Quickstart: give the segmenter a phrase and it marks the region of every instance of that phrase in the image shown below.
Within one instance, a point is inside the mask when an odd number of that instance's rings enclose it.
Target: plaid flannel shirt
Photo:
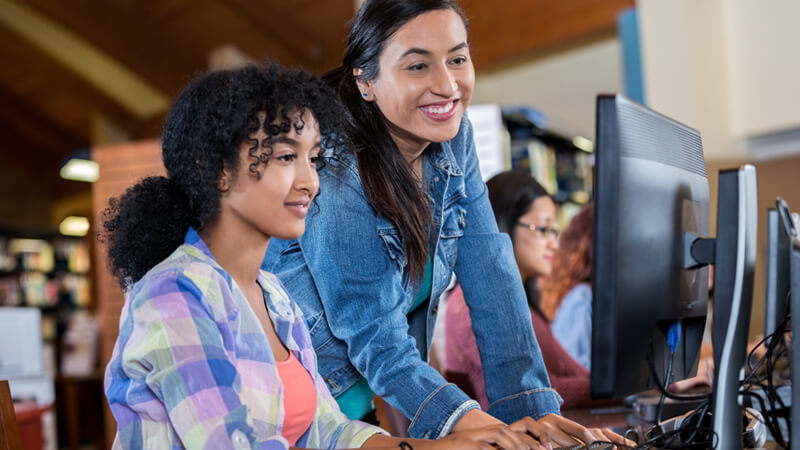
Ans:
[[[217,449],[236,448],[287,449],[289,443],[280,435],[284,419],[283,388],[268,340],[257,318],[239,287],[215,261],[208,248],[195,231],[190,228],[183,244],[128,290],[120,320],[120,333],[105,374],[105,392],[118,425],[114,448],[212,448]],[[316,358],[301,311],[289,297],[274,275],[262,270],[257,280],[263,289],[268,311],[280,339],[310,373],[317,390],[317,411],[310,427],[295,445],[310,448],[358,448],[371,436],[385,431],[360,422],[349,421],[341,412],[317,370]]]

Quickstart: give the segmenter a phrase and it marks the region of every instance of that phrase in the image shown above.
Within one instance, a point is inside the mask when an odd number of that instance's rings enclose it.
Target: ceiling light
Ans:
[[[89,220],[85,217],[75,216],[68,216],[59,224],[59,232],[64,235],[82,237],[88,233],[90,226]]]
[[[60,176],[65,179],[88,182],[93,182],[97,180],[99,176],[99,165],[94,161],[86,159],[72,158],[60,169]]]

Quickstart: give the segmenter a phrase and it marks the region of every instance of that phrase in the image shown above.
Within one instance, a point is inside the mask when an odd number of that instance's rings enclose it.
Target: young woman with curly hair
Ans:
[[[295,239],[304,232],[306,215],[319,189],[318,171],[321,147],[335,151],[343,141],[337,135],[344,112],[324,83],[301,71],[251,65],[240,69],[207,73],[194,81],[176,98],[163,129],[162,155],[168,176],[146,178],[109,203],[104,226],[111,268],[126,291],[119,336],[105,374],[105,392],[118,425],[114,448],[256,448],[285,449],[291,447],[342,448],[369,446],[397,446],[403,442],[376,427],[347,419],[340,411],[321,376],[303,314],[274,275],[259,269],[264,254],[272,238]],[[439,441],[408,441],[416,448],[486,448],[478,443],[454,437]]]
[[[275,272],[306,313],[322,375],[344,411],[352,418],[370,418],[376,393],[410,419],[409,435],[419,437],[438,437],[482,426],[509,427],[523,439],[528,434],[566,445],[610,437],[622,442],[618,435],[588,429],[559,415],[560,396],[551,389],[527,311],[524,291],[515,267],[510,240],[497,229],[478,166],[471,124],[465,115],[475,83],[466,18],[454,0],[365,0],[350,29],[342,65],[325,76],[349,112],[345,132],[351,143],[348,150],[329,160],[320,181],[319,210],[309,214],[309,232],[299,239],[275,241],[270,245],[262,267]],[[469,308],[485,371],[489,408],[487,412],[427,364],[439,298],[454,273],[460,281]]]
[[[591,346],[592,324],[591,312],[592,302],[591,280],[592,270],[592,251],[593,203],[588,203],[573,218],[561,237],[559,250],[554,254],[552,274],[541,281],[541,309],[545,317],[552,322],[552,331],[558,341],[575,360],[589,371],[591,367]]]

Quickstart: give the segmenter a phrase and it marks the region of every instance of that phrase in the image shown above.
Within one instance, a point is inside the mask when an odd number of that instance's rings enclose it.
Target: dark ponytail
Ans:
[[[272,153],[271,138],[295,128],[298,132],[306,125],[301,119],[304,111],[309,110],[318,122],[321,142],[327,148],[335,148],[347,144],[340,136],[345,113],[330,88],[321,80],[301,70],[283,68],[275,64],[267,66],[249,65],[236,69],[206,73],[197,78],[178,95],[166,119],[162,140],[162,157],[168,177],[149,177],[130,188],[119,199],[112,199],[104,215],[104,231],[100,238],[107,243],[111,270],[124,289],[136,282],[183,243],[186,232],[191,226],[199,232],[220,213],[220,181],[224,168],[233,176],[254,176],[259,178]],[[248,174],[237,174],[240,158],[250,158]],[[262,130],[264,137],[260,142],[255,136]]]
[[[454,0],[366,0],[358,12],[348,36],[346,49],[342,65],[324,75],[324,79],[335,89],[340,100],[348,111],[347,132],[356,154],[361,180],[368,202],[379,213],[393,222],[404,240],[410,280],[420,281],[424,273],[428,251],[428,227],[432,221],[431,213],[425,192],[420,188],[411,167],[401,154],[390,134],[385,118],[376,104],[362,100],[353,69],[361,69],[359,80],[368,81],[377,78],[379,69],[379,58],[388,39],[402,26],[421,14],[432,11],[449,9],[458,13],[467,27],[466,18]]]
[[[111,199],[108,208],[104,212],[105,241],[108,247],[108,253],[112,273],[124,287],[134,281],[139,279],[151,268],[167,257],[183,242],[185,234],[193,220],[186,195],[167,177],[149,177],[131,187],[119,198]]]

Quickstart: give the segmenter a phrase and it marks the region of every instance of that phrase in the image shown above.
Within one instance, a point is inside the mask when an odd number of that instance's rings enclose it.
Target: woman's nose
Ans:
[[[458,88],[458,84],[454,73],[445,65],[435,71],[432,90],[434,93],[443,97],[452,97],[456,92]]]
[[[314,163],[310,163],[308,164],[297,164],[297,168],[295,174],[295,188],[299,190],[306,190],[312,197],[316,195],[319,185],[318,173]]]

